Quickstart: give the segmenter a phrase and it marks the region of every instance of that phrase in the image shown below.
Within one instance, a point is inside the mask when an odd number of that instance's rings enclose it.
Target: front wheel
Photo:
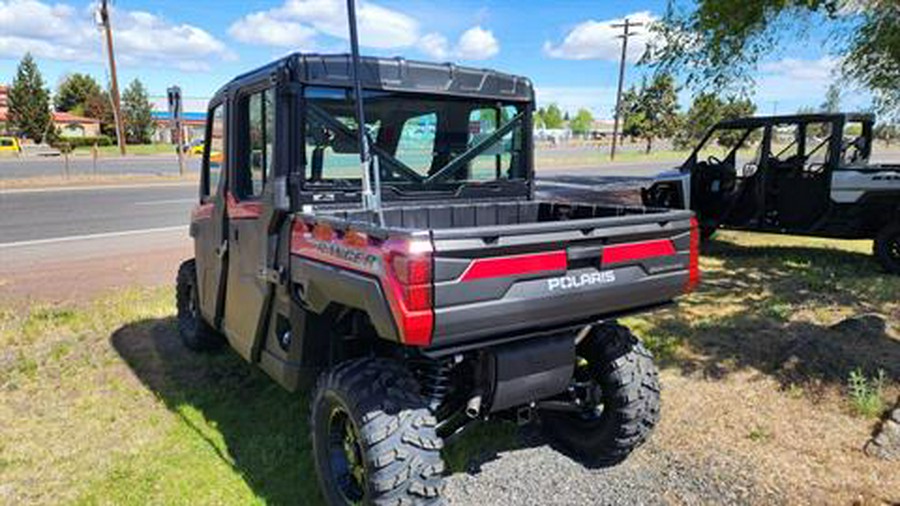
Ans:
[[[575,376],[575,385],[585,391],[584,400],[580,402],[581,408],[575,411],[544,410],[539,412],[541,423],[546,434],[565,451],[588,463],[599,466],[610,466],[620,463],[635,449],[646,441],[660,417],[660,388],[657,371],[652,355],[628,329],[618,324],[606,324],[597,328],[578,347],[579,364]]]
[[[895,222],[884,227],[875,239],[874,248],[874,253],[876,258],[886,271],[893,274],[900,274],[900,222]]]
[[[432,505],[440,504],[440,494],[443,488],[443,463],[440,453],[443,443],[436,433],[436,420],[429,409],[427,400],[419,394],[419,385],[410,373],[398,363],[383,359],[359,359],[340,364],[320,376],[311,407],[311,426],[314,461],[323,495],[330,505],[395,505],[399,504]]]

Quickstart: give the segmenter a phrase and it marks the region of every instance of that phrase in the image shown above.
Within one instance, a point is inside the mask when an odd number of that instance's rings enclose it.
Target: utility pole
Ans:
[[[126,155],[126,150],[124,124],[123,117],[121,113],[121,106],[113,44],[112,30],[110,22],[110,18],[108,4],[108,0],[101,0],[98,9],[98,13],[103,30],[104,29],[110,69],[111,98],[116,129],[117,140],[121,155]]]
[[[622,39],[622,50],[620,64],[616,103],[614,114],[614,129],[610,155],[612,161],[615,159],[616,150],[619,133],[619,126],[621,114],[621,102],[626,64],[627,46],[629,37],[638,34],[630,31],[631,28],[643,26],[643,23],[631,22],[627,17],[622,24],[616,24],[610,25],[614,28],[623,28],[623,34],[616,37]]]
[[[176,147],[176,151],[179,165],[179,175],[183,176],[185,172],[184,151],[182,115],[182,98],[180,86],[173,86],[167,89],[167,95],[170,118],[170,124],[172,128],[173,140]]]

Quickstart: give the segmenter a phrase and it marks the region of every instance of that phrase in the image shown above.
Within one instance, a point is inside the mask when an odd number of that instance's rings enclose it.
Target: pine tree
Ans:
[[[12,127],[26,137],[38,142],[42,141],[52,127],[51,116],[49,106],[49,92],[44,86],[44,82],[36,63],[30,53],[26,53],[18,67],[16,76],[9,90],[9,119]]]
[[[131,82],[122,95],[122,107],[125,125],[127,143],[148,144],[156,127],[152,117],[152,109],[147,92],[140,80],[136,79]]]

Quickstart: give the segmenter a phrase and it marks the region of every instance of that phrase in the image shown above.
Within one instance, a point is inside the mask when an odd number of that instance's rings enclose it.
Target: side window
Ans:
[[[224,131],[225,127],[224,116],[224,106],[220,104],[213,109],[209,114],[207,121],[206,142],[206,147],[204,151],[203,168],[203,182],[202,180],[204,198],[214,197],[218,190],[220,177],[221,177],[224,148]]]
[[[435,146],[437,119],[437,114],[429,113],[407,119],[403,124],[398,141],[396,153],[396,158],[420,174],[428,174],[430,169]]]
[[[242,130],[241,152],[238,157],[239,163],[235,175],[236,191],[241,199],[261,197],[266,180],[272,178],[272,170],[274,153],[275,99],[274,89],[267,89],[244,98],[241,102],[241,116],[244,120]]]

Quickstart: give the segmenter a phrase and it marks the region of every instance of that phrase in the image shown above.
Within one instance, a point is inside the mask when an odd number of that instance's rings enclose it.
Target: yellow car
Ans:
[[[21,148],[19,144],[18,139],[14,137],[0,137],[0,154],[12,153],[13,154],[18,154],[21,152]]]
[[[204,154],[205,144],[201,143],[195,145],[190,147],[188,151],[190,155],[202,156]]]

